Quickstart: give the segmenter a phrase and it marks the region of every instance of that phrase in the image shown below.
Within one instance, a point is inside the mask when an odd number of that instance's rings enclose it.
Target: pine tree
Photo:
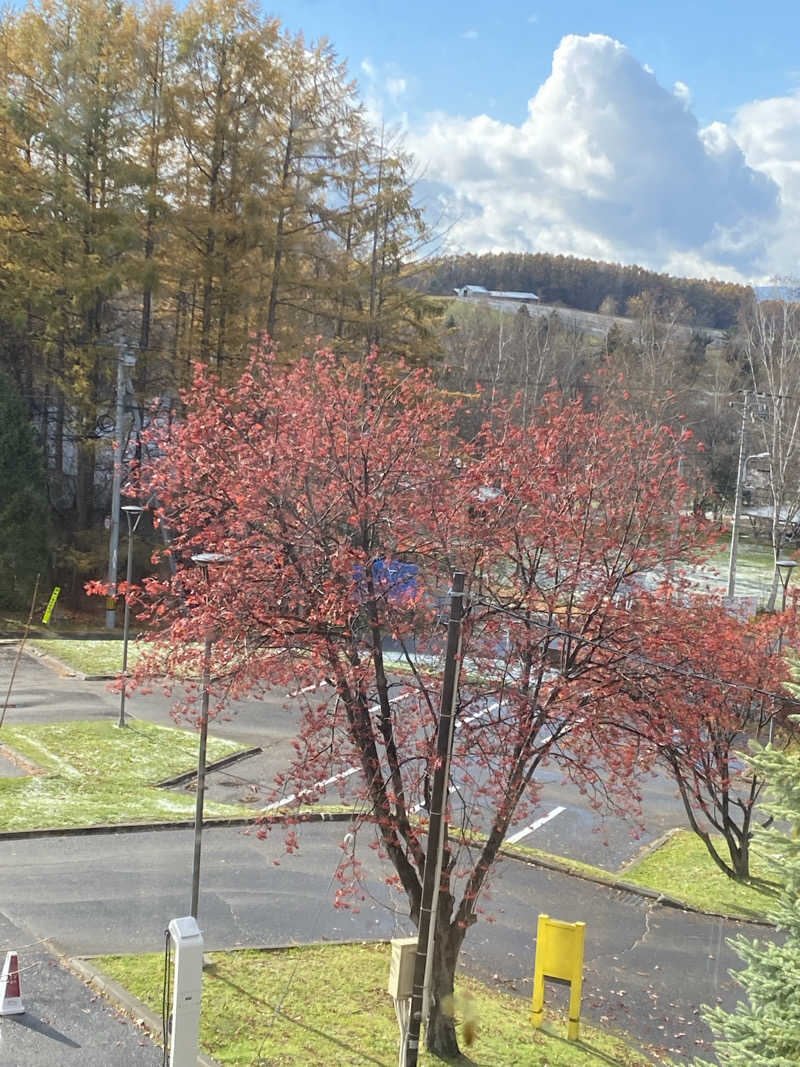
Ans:
[[[780,752],[769,747],[750,757],[754,767],[769,779],[772,801],[766,808],[780,826],[789,826],[789,832],[774,827],[759,833],[761,846],[780,880],[779,893],[770,916],[777,925],[781,940],[736,938],[730,944],[747,965],[736,976],[747,996],[731,1013],[718,1008],[709,1010],[705,1018],[717,1035],[715,1049],[719,1062],[726,1067],[795,1067],[800,1061],[800,930],[800,837],[796,834],[800,819],[800,759],[795,752]]]
[[[44,472],[32,425],[27,419],[23,403],[10,378],[0,371],[0,605],[13,608],[24,606],[32,590],[36,574],[46,569],[48,554],[48,506],[44,484]]]

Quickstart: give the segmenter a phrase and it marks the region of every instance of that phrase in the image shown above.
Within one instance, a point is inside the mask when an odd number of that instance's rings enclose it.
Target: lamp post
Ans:
[[[114,444],[112,492],[112,509],[109,544],[108,594],[106,604],[106,629],[113,629],[116,624],[116,594],[118,559],[120,504],[121,496],[125,400],[127,385],[126,368],[132,369],[136,363],[136,356],[131,350],[127,341],[124,337],[119,343],[117,366],[115,434]]]
[[[743,416],[739,461],[738,467],[733,520],[731,532],[731,538],[727,597],[734,597],[739,536],[741,521],[742,495],[743,486],[746,479],[748,466],[751,461],[758,459],[769,458],[770,452],[764,452],[744,456],[744,435],[746,422],[747,398],[747,393],[745,399],[745,416]]]
[[[118,727],[125,727],[125,705],[126,697],[130,607],[129,600],[133,569],[133,550],[134,534],[145,508],[138,505],[124,505],[121,509],[126,515],[128,530],[128,547],[124,614],[123,641],[122,685],[120,697],[120,707],[118,723]]]
[[[777,560],[775,565],[782,587],[782,613],[786,608],[786,602],[788,585],[794,568],[797,564],[795,560],[783,558]]]
[[[211,658],[212,648],[216,635],[212,630],[208,630],[205,635],[202,680],[201,711],[196,790],[196,803],[194,827],[194,845],[192,875],[191,906],[190,913],[196,920],[198,915],[204,802],[207,742],[209,714],[209,690],[211,679]],[[192,556],[192,561],[201,567],[208,583],[211,565],[223,565],[231,561],[232,557],[217,553],[200,553]]]

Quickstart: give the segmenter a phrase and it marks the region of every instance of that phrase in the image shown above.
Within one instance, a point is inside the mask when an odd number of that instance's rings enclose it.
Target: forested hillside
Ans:
[[[735,327],[741,310],[754,297],[750,287],[720,281],[679,278],[653,272],[637,267],[552,254],[493,253],[484,255],[466,254],[439,258],[426,272],[424,279],[429,291],[436,294],[451,294],[456,285],[477,284],[495,290],[534,291],[544,303],[560,303],[576,309],[623,315],[629,313],[629,303],[647,292],[659,306],[673,308],[680,304],[684,310],[684,321],[696,327],[727,329]]]

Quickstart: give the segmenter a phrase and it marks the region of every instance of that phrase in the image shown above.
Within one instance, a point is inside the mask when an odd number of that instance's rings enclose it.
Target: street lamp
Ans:
[[[734,597],[739,536],[741,521],[742,493],[744,483],[747,476],[747,469],[750,462],[757,459],[769,458],[770,452],[764,452],[744,456],[744,422],[743,422],[737,478],[734,511],[731,536],[727,597]]]
[[[128,530],[128,546],[125,603],[124,608],[123,643],[122,681],[118,727],[125,727],[125,705],[126,697],[130,608],[129,600],[133,569],[133,549],[134,533],[145,510],[141,505],[124,505],[121,509],[126,515]]]
[[[194,829],[194,848],[192,873],[191,916],[197,919],[198,913],[205,783],[206,758],[209,712],[209,690],[211,678],[211,654],[215,635],[213,631],[207,630],[205,638],[202,680],[202,695],[196,790],[196,803]],[[223,554],[210,552],[193,555],[191,560],[200,566],[207,582],[209,581],[210,567],[214,565],[223,565],[231,561],[232,557]]]
[[[116,594],[118,558],[120,506],[121,497],[125,400],[126,394],[129,387],[127,380],[127,369],[134,369],[136,362],[136,356],[132,351],[126,339],[122,338],[119,343],[117,364],[116,409],[114,440],[112,491],[112,511],[110,527],[108,585],[108,594],[106,602],[106,629],[113,629],[116,624]]]
[[[794,559],[777,559],[775,566],[782,586],[782,613],[786,608],[787,589],[794,568],[797,564]]]

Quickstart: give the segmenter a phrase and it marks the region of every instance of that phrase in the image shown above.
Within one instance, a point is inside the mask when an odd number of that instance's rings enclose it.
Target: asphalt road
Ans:
[[[99,997],[40,945],[30,933],[18,929],[0,910],[0,952],[4,958],[6,951],[20,952],[20,984],[24,1014],[0,1017],[0,1067],[150,1067],[161,1067],[162,1051],[145,1032]]]
[[[469,931],[462,955],[464,969],[519,995],[530,995],[536,917],[541,911],[563,920],[587,922],[584,1012],[594,1023],[621,1028],[685,1062],[705,1047],[710,1035],[699,1017],[699,1005],[710,1002],[735,1003],[736,988],[727,971],[737,962],[724,940],[745,927],[668,908],[634,895],[512,861],[503,861],[497,870],[479,922]],[[55,942],[69,955],[160,950],[167,921],[189,910],[192,832],[178,830],[3,842],[0,870],[0,902],[14,924]],[[347,825],[327,823],[303,827],[300,852],[287,855],[280,829],[264,841],[236,830],[215,828],[205,832],[199,921],[209,949],[396,936],[411,932],[404,897],[383,884],[386,869],[362,838],[358,852],[365,865],[363,897],[356,912],[334,907],[335,871],[344,854],[340,845]]]
[[[642,821],[608,816],[594,809],[588,799],[554,767],[545,767],[536,775],[542,789],[533,821],[552,816],[523,840],[552,853],[615,870],[634,857],[640,849],[674,826],[685,825],[685,815],[671,783],[659,773],[642,781]],[[209,799],[231,802],[267,802],[276,774],[284,769],[294,754],[292,744],[302,709],[299,701],[279,692],[257,700],[235,702],[210,724],[211,733],[238,741],[244,746],[260,746],[264,753],[209,777],[207,785]],[[6,721],[12,722],[44,722],[54,720],[117,720],[120,699],[104,681],[86,681],[57,672],[40,658],[26,655],[21,661]],[[127,701],[127,714],[155,722],[195,729],[194,723],[172,719],[173,700],[158,690],[150,694],[134,693]],[[3,680],[9,676],[14,652],[12,645],[0,645],[0,691],[5,692]],[[511,826],[511,834],[519,833],[532,823],[530,818]],[[339,802],[339,791],[331,790],[329,800]],[[314,694],[314,699],[324,699],[325,688]],[[480,813],[471,812],[471,819],[480,822]]]
[[[736,925],[655,906],[639,897],[508,861],[496,873],[482,920],[469,932],[462,957],[467,969],[519,994],[529,994],[534,933],[538,912],[588,923],[584,1009],[593,1022],[617,1026],[685,1061],[702,1049],[710,1036],[699,1018],[699,1005],[718,999],[732,1006],[737,996],[727,970],[737,964],[724,939],[737,931]],[[192,835],[185,830],[0,842],[0,911],[33,939],[49,937],[71,955],[160,949],[166,922],[189,911]],[[300,854],[286,855],[279,829],[265,843],[252,834],[214,828],[205,833],[200,921],[210,948],[388,936],[409,932],[404,899],[386,888],[373,851],[361,839],[359,853],[367,864],[366,894],[357,913],[333,907],[345,823],[304,827]],[[601,818],[574,787],[547,771],[539,807],[543,817],[558,812],[525,839],[527,843],[613,869],[640,847],[626,822]],[[263,788],[289,756],[299,709],[281,697],[243,703],[212,725],[212,731],[246,743],[265,745],[265,754],[211,777],[210,794],[230,801]],[[25,657],[14,688],[7,721],[32,722],[59,719],[116,719],[119,698],[103,683],[60,676],[42,662]],[[683,820],[669,783],[656,778],[646,784],[644,802],[648,838]],[[161,695],[135,696],[129,703],[129,712],[154,721],[171,722],[171,703]],[[0,645],[0,689],[4,691],[13,649]]]

